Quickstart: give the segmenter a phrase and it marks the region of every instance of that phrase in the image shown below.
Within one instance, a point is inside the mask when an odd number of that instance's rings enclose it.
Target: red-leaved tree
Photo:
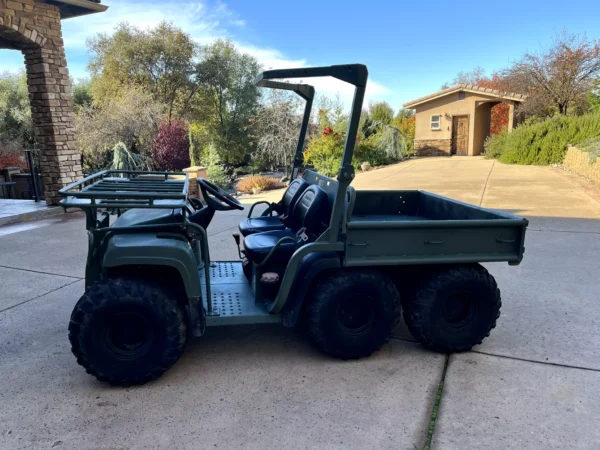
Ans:
[[[478,67],[469,72],[460,72],[453,80],[452,84],[469,84],[490,89],[502,91],[506,91],[506,83],[503,77],[497,73],[493,73],[491,77],[487,77],[484,70],[480,67]],[[492,107],[491,111],[490,134],[495,135],[500,133],[508,127],[508,123],[509,105],[505,103],[498,103]]]
[[[154,141],[153,152],[153,162],[156,169],[164,171],[178,171],[190,166],[189,143],[188,134],[184,125],[181,121],[174,120],[170,123],[164,123],[159,126],[158,133]]]

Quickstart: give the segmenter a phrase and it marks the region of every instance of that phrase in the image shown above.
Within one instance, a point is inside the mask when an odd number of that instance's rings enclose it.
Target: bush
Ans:
[[[269,190],[283,188],[284,184],[277,179],[260,175],[256,176],[249,176],[240,180],[237,185],[237,191],[251,193],[253,188],[260,188],[263,190]]]
[[[165,106],[155,102],[150,94],[138,89],[128,89],[119,97],[104,101],[102,106],[82,106],[78,108],[75,121],[78,139],[78,149],[83,155],[84,172],[91,173],[105,167],[110,161],[110,152],[120,141],[133,152],[145,156],[151,156],[154,142]]]
[[[594,163],[600,155],[600,137],[589,139],[581,143],[577,148],[582,151],[589,153],[589,157],[590,163]]]
[[[167,171],[179,171],[190,166],[190,161],[189,140],[188,135],[183,123],[179,121],[172,121],[170,124],[164,123],[159,126],[158,133],[154,141],[153,158],[154,165],[158,170]]]
[[[562,162],[566,153],[569,144],[580,144],[588,139],[600,136],[600,113],[594,113],[581,116],[559,116],[535,123],[524,124],[518,127],[510,133],[506,132],[488,138],[485,144],[486,157],[495,159],[508,164],[526,164],[541,165],[558,164]]]
[[[343,135],[336,133],[329,133],[326,127],[324,135],[312,140],[309,147],[305,153],[305,163],[313,166],[322,174],[331,177],[337,176],[341,161],[345,139]],[[355,169],[359,170],[361,163],[367,161],[373,166],[385,165],[393,162],[387,155],[384,149],[380,147],[380,138],[379,134],[375,134],[364,140],[359,139],[356,144],[352,162]]]
[[[231,180],[224,169],[216,149],[213,145],[209,145],[205,150],[205,152],[207,163],[207,177],[209,181],[224,189],[228,189],[231,184]]]
[[[112,150],[113,156],[112,161],[108,168],[112,170],[126,170],[133,171],[150,170],[150,163],[149,158],[147,158],[142,155],[131,152],[123,142],[118,142]]]

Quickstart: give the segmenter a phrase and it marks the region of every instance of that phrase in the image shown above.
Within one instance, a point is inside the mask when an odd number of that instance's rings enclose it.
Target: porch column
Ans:
[[[515,107],[514,102],[509,102],[508,121],[507,131],[510,132],[513,130],[514,122],[514,117]]]

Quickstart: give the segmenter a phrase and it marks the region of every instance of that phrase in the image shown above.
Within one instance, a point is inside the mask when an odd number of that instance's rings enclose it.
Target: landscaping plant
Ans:
[[[511,164],[526,164],[541,165],[558,164],[563,161],[569,144],[575,145],[583,142],[588,139],[600,136],[600,113],[593,113],[580,116],[557,116],[541,121],[521,125],[510,133],[506,132],[488,138],[485,144],[486,157],[497,159],[501,162]]]
[[[160,124],[158,133],[154,141],[153,156],[153,161],[156,168],[163,171],[180,171],[190,165],[190,146],[187,132],[183,123],[179,121],[173,121],[169,123]]]
[[[277,179],[270,177],[259,175],[252,175],[254,176],[249,176],[242,179],[237,183],[237,191],[242,192],[248,193],[252,193],[253,188],[258,188],[264,191],[266,190],[279,189],[284,187],[283,183]]]

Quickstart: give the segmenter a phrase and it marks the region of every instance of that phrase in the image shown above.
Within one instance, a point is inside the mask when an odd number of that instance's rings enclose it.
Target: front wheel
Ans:
[[[376,271],[358,270],[336,271],[321,278],[313,289],[307,312],[308,332],[317,347],[327,354],[344,359],[353,359],[368,356],[382,347],[391,337],[400,319],[401,304],[399,295],[393,282],[386,275]]]
[[[472,265],[435,269],[430,273],[425,275],[418,284],[412,297],[407,300],[404,306],[404,320],[416,340],[432,350],[446,353],[470,350],[475,345],[480,344],[495,326],[500,314],[501,301],[500,292],[494,279],[483,266],[476,264]]]
[[[118,278],[95,283],[77,303],[72,313],[69,329],[69,337],[74,355],[87,372],[100,380],[115,385],[126,386],[143,384],[160,376],[178,360],[182,353],[187,339],[186,324],[183,313],[176,300],[170,296],[159,286],[143,280],[133,280]]]

